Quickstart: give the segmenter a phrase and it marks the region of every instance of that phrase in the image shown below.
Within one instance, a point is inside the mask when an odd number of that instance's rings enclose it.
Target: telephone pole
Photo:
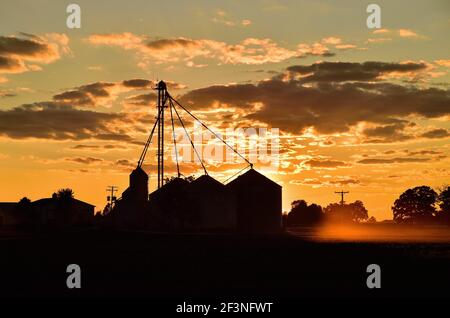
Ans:
[[[108,186],[106,190],[106,191],[111,194],[107,196],[107,201],[110,205],[112,207],[116,200],[116,197],[114,196],[114,192],[118,191],[118,188],[119,187],[111,185],[113,186]]]
[[[347,191],[338,191],[334,193],[339,194],[341,195],[341,199],[340,204],[343,205],[344,205],[345,201],[344,200],[344,195],[350,193]]]

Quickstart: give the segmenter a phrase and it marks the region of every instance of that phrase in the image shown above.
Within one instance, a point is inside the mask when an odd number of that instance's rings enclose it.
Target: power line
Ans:
[[[185,133],[189,140],[193,149],[203,168],[205,175],[208,175],[207,171],[199,154],[192,140],[189,135],[181,118],[176,108],[176,106],[175,108],[172,102],[172,104],[173,108],[181,124],[183,129],[184,129]],[[169,97],[170,99],[170,94]]]
[[[243,156],[234,148],[231,146],[216,133],[208,127],[194,115],[188,110],[184,107],[176,100],[169,94],[168,95],[169,99],[173,100],[173,101],[185,111],[198,122],[205,128],[209,131],[214,134],[214,136],[220,140],[231,149],[239,156],[243,159],[248,163],[250,167],[253,167],[253,164]]]
[[[161,111],[159,111],[158,116],[156,119],[155,123],[148,138],[140,157],[139,161],[138,162],[138,167],[141,167],[145,158],[147,152],[153,136],[157,123],[158,125],[159,120],[159,116]]]
[[[237,174],[248,168],[248,167],[253,168],[253,164],[233,147],[207,126],[198,118],[171,96],[167,90],[167,86],[163,81],[159,81],[156,88],[158,91],[158,105],[157,103],[158,114],[155,122],[139,159],[138,163],[138,167],[142,167],[144,161],[153,137],[156,127],[158,127],[158,147],[157,151],[158,163],[158,189],[162,186],[164,182],[164,108],[170,107],[171,124],[172,128],[172,134],[175,150],[178,178],[181,174],[180,171],[174,122],[173,109],[185,133],[188,138],[196,156],[199,160],[206,176],[208,174],[205,165],[198,151],[189,135],[182,119],[174,104],[176,104],[180,107],[205,128],[248,164],[248,166],[238,172]],[[235,174],[228,178],[225,182],[237,175]],[[169,106],[166,106],[167,101],[169,101]]]
[[[171,122],[172,126],[172,130],[175,154],[176,158],[177,172],[178,177],[180,177],[180,172],[178,158],[177,146],[176,139],[174,124],[173,113],[172,108],[174,107],[171,99],[169,99],[170,110]]]

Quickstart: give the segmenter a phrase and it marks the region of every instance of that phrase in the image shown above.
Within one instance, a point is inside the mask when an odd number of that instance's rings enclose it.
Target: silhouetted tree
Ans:
[[[363,202],[359,200],[349,204],[349,207],[351,211],[352,217],[352,221],[357,222],[361,222],[365,221],[369,218],[367,209],[364,206]]]
[[[34,221],[36,216],[30,199],[26,197],[21,198],[17,204],[14,209],[17,216],[21,221],[21,223],[27,226],[33,224]]]
[[[438,201],[440,209],[439,213],[436,214],[438,223],[445,223],[450,224],[450,186],[446,185],[441,188],[438,197]]]
[[[61,224],[66,224],[70,223],[76,213],[76,211],[73,205],[74,193],[72,189],[68,188],[63,188],[65,189],[60,189],[52,195],[53,199],[56,199],[56,203],[58,212],[56,217]]]
[[[191,175],[192,176],[182,176],[184,175],[180,176],[180,178],[185,180],[189,182],[189,183],[195,180],[195,177]],[[173,176],[171,177],[164,178],[164,182],[165,184],[170,182],[178,178],[179,177]]]
[[[326,216],[328,220],[335,222],[340,222],[344,223],[349,222],[362,222],[368,219],[368,212],[364,205],[362,201],[358,200],[354,202],[349,204],[343,204],[333,203],[328,205],[324,210]]]
[[[412,189],[409,189],[402,193],[398,199],[394,203],[392,207],[393,214],[395,222],[409,222],[413,223],[418,222],[426,222],[432,220],[432,219],[436,212],[435,205],[438,195],[433,189],[427,186],[420,186]]]
[[[74,194],[73,190],[69,188],[64,188],[66,189],[59,189],[56,194],[56,198],[58,199],[65,200],[69,200],[74,198]]]
[[[308,205],[305,200],[297,200],[292,202],[291,206],[291,210],[287,217],[287,223],[289,226],[308,225],[313,225],[317,224],[321,222],[323,218],[323,214],[322,207],[316,204]]]
[[[19,200],[18,205],[19,206],[29,206],[31,204],[31,200],[29,198],[25,197],[23,197],[23,198]]]
[[[446,213],[450,213],[450,186],[444,186],[441,190],[438,197],[439,203],[440,211]]]
[[[376,223],[377,221],[375,217],[373,216],[372,216],[365,222],[368,223]]]

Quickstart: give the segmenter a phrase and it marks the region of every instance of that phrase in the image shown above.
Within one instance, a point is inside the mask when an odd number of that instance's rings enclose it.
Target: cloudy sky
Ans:
[[[157,78],[168,82],[170,92],[207,124],[220,133],[229,127],[280,128],[280,168],[266,174],[283,186],[283,209],[288,210],[292,201],[298,199],[326,205],[339,199],[334,192],[342,189],[350,191],[347,201],[363,200],[371,214],[380,220],[391,218],[390,206],[397,196],[409,187],[423,184],[438,187],[450,181],[450,44],[448,38],[450,27],[450,4],[447,0],[417,1],[376,1],[381,8],[381,29],[369,29],[366,25],[368,1],[283,1],[279,0],[229,1],[75,1],[81,8],[81,29],[69,29],[66,25],[66,1],[1,1],[0,9],[0,201],[16,201],[25,195],[33,199],[50,196],[57,188],[72,187],[77,198],[93,203],[100,209],[104,206],[107,185],[118,185],[121,192],[127,187],[129,170],[134,168],[155,116],[155,95],[152,89]],[[222,181],[246,165],[241,162],[210,163],[207,167],[211,175]],[[150,175],[150,187],[155,188],[154,152],[148,156],[145,166]],[[182,166],[184,174],[201,174],[201,167],[194,163]],[[169,175],[174,173],[174,164],[169,161],[167,169]],[[185,117],[189,129],[193,123]]]

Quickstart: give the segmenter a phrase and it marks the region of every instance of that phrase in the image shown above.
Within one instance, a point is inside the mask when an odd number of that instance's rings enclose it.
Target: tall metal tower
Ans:
[[[169,113],[171,121],[173,138],[173,142],[175,149],[178,178],[180,175],[179,162],[177,152],[176,137],[174,125],[174,113],[179,121],[198,159],[201,164],[206,175],[207,173],[205,166],[200,154],[197,150],[178,112],[176,107],[179,107],[183,110],[206,129],[210,131],[213,135],[221,141],[235,153],[248,163],[248,167],[252,168],[253,164],[212,130],[209,128],[187,109],[171,96],[167,90],[167,86],[165,82],[159,81],[156,86],[157,94],[157,117],[140,157],[138,161],[137,168],[141,169],[152,140],[152,138],[157,126],[158,144],[157,150],[158,172],[158,189],[164,185],[164,116],[165,108],[171,108]],[[243,169],[237,173],[243,172]]]
[[[167,92],[167,87],[164,81],[160,81],[157,85],[158,96],[158,100],[157,109],[158,116],[157,120],[158,124],[157,132],[158,136],[158,146],[157,153],[158,169],[157,167],[158,173],[158,189],[162,187],[164,183],[164,109],[167,108],[166,104],[168,95]]]

